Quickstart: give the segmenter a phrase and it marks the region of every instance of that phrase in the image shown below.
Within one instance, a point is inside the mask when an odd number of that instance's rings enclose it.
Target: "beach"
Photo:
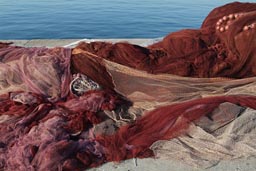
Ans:
[[[115,163],[111,162],[105,164],[99,167],[88,169],[91,171],[107,171],[111,170],[116,171],[159,171],[157,170],[166,171],[185,171],[183,170],[192,171],[201,171],[205,170],[210,171],[224,171],[222,170],[231,171],[251,171],[256,170],[256,157],[250,157],[246,158],[240,158],[232,160],[224,160],[209,168],[204,169],[195,167],[188,165],[181,161],[173,160],[167,160],[150,158],[142,159],[132,159],[123,161],[119,163]],[[42,46],[51,47],[68,46],[72,47],[84,39],[38,39],[36,40],[0,40],[2,42],[13,42],[15,45],[27,47],[44,47]],[[119,42],[127,42],[140,45],[146,45],[152,42],[154,39],[97,39],[89,40],[86,41],[96,41]]]

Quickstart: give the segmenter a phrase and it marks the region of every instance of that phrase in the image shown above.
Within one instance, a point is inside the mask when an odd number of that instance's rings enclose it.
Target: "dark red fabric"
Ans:
[[[71,68],[73,73],[82,73],[86,75],[90,78],[97,82],[100,85],[105,88],[109,89],[113,89],[114,87],[111,76],[110,76],[106,70],[106,69],[102,63],[102,59],[93,57],[91,54],[84,54],[78,53],[80,54],[73,54],[72,57],[71,63],[72,67]]]
[[[5,115],[10,115],[6,122],[0,123],[0,168],[6,170],[18,170],[22,171],[31,168],[38,170],[58,170],[58,168],[65,170],[82,170],[88,167],[97,166],[105,162],[105,156],[101,146],[95,141],[90,129],[95,125],[105,120],[106,116],[100,115],[99,112],[105,110],[114,110],[121,105],[129,106],[131,104],[113,92],[105,90],[98,90],[96,91],[90,91],[79,97],[70,97],[65,100],[54,103],[44,100],[38,101],[41,103],[31,105],[19,103],[15,106],[9,96],[3,97],[5,100],[0,107],[0,109],[5,106],[4,102],[12,105],[5,111],[0,113],[0,116]]]
[[[74,49],[81,49],[92,53],[109,60],[131,67],[153,73],[168,73],[182,76],[199,77],[224,77],[241,78],[255,76],[256,60],[256,28],[247,31],[243,31],[243,27],[249,24],[256,23],[256,3],[243,3],[235,2],[215,9],[206,17],[200,29],[194,30],[188,29],[175,32],[168,35],[161,41],[148,47],[142,47],[126,43],[115,43],[115,44],[104,42],[81,43]],[[215,29],[217,21],[226,15],[234,14],[237,13],[243,13],[243,15],[230,24],[229,29],[224,32],[219,32]]]
[[[39,95],[33,94],[38,101],[37,102],[37,103],[29,105],[30,104],[23,104],[19,102],[16,102],[11,99],[9,94],[3,94],[5,95],[0,95],[0,115],[14,115],[19,116],[26,115],[28,113],[32,112],[39,104],[43,102],[43,100]]]
[[[204,115],[211,113],[212,111],[222,103],[227,102],[256,109],[256,97],[250,96],[222,96],[218,97],[215,97],[199,99],[177,104],[162,107],[148,113],[140,119],[136,121],[136,123],[122,127],[117,133],[111,136],[99,136],[96,140],[105,147],[105,154],[108,161],[118,161],[130,158],[137,157],[148,157],[149,153],[149,148],[155,141],[160,140],[165,140],[173,138],[184,133],[189,124],[190,123]]]

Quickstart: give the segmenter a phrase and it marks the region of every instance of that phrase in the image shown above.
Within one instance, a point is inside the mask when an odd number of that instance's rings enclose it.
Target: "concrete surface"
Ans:
[[[201,171],[205,170],[210,171],[256,171],[256,156],[248,158],[242,158],[230,161],[222,161],[215,166],[207,169],[194,168],[179,161],[171,160],[164,160],[148,158],[149,159],[136,159],[138,160],[133,159],[124,161],[120,163],[107,163],[97,168],[93,168],[89,171]],[[15,45],[29,47],[38,47],[43,46],[50,47],[61,46],[72,45],[68,47],[73,47],[80,39],[68,39],[50,40],[44,39],[46,40],[0,40],[0,42],[13,42]],[[152,43],[152,39],[89,39],[91,40],[86,39],[85,41],[108,41],[112,42],[125,41],[135,44],[146,45]]]
[[[134,44],[146,45],[151,43],[155,40],[153,39],[34,39],[32,40],[0,40],[0,42],[12,42],[16,45],[18,46],[31,47],[38,47],[42,46],[49,47],[62,46],[71,45],[68,47],[72,47],[80,41],[84,41],[88,42],[95,41],[107,41],[115,43],[116,42],[128,42]]]

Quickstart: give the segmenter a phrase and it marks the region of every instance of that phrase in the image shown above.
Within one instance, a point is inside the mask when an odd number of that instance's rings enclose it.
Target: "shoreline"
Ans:
[[[153,42],[158,40],[158,38],[156,39],[148,39],[138,38],[126,39],[122,38],[118,39],[86,39],[83,38],[79,39],[37,39],[19,40],[0,40],[0,42],[12,42],[16,45],[18,46],[29,47],[38,47],[43,46],[48,47],[65,46],[81,41],[89,42],[98,41],[103,41],[116,43],[117,42],[127,42],[133,44],[141,45],[145,45],[152,44]],[[73,46],[68,46],[71,47]]]

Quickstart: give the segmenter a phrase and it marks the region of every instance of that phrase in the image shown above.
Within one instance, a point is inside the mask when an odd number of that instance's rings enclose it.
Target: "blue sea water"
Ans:
[[[184,28],[199,28],[203,20],[212,9],[219,6],[233,1],[230,0],[0,0],[0,39],[32,39],[83,38],[152,38],[161,37],[171,32]]]

